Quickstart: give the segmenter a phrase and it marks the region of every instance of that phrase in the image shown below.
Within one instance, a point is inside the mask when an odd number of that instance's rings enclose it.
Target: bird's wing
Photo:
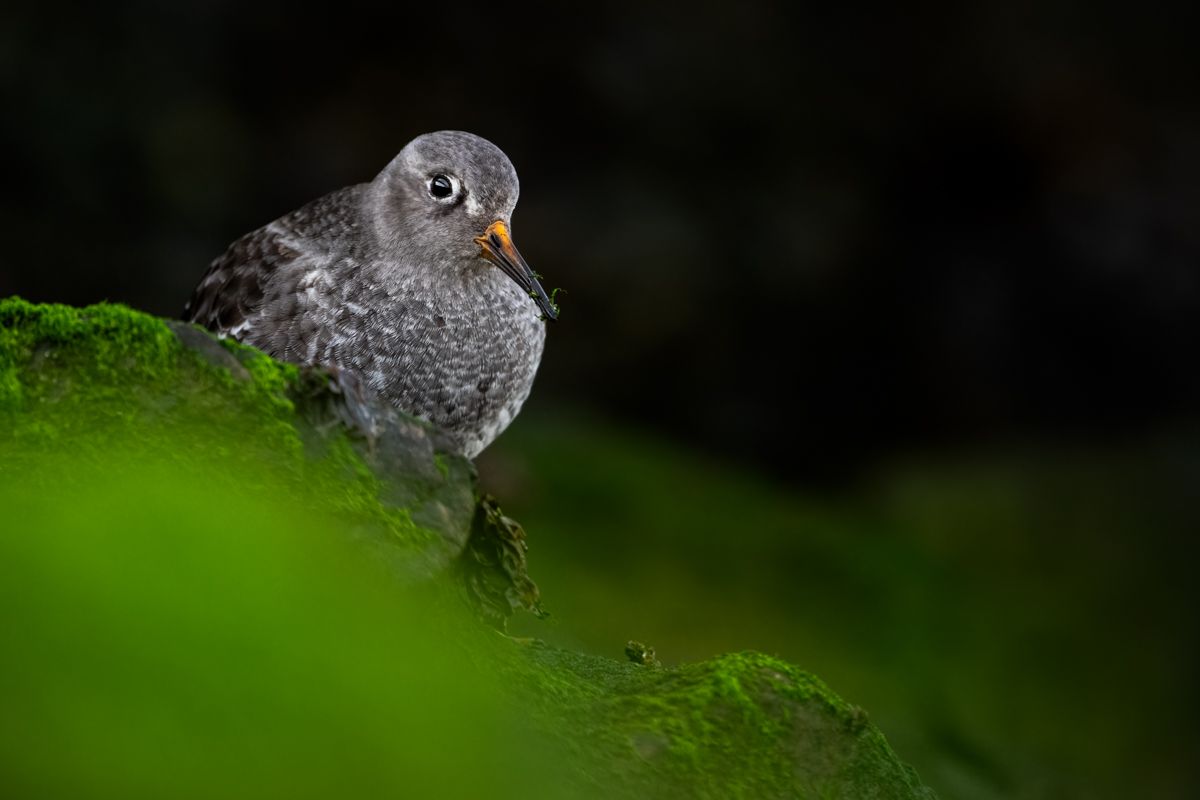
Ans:
[[[345,188],[315,200],[269,224],[243,236],[231,244],[223,254],[212,262],[184,309],[183,319],[198,323],[220,335],[254,343],[262,338],[255,330],[261,319],[264,299],[286,293],[300,282],[303,275],[325,267],[340,256],[335,243],[352,240],[357,232],[359,203],[363,185]]]

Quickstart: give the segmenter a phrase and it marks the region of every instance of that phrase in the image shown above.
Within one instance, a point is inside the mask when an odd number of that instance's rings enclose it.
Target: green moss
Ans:
[[[0,526],[0,622],[6,645],[0,668],[0,772],[5,797],[136,798],[313,798],[352,797],[555,798],[557,754],[549,737],[539,736],[508,708],[502,687],[482,664],[462,656],[470,642],[442,635],[442,630],[473,631],[470,620],[449,610],[430,608],[415,587],[405,589],[337,535],[344,521],[336,514],[315,514],[299,506],[290,490],[218,486],[212,470],[150,460],[115,475],[109,470],[81,470],[68,461],[59,463],[73,478],[67,485],[33,493],[0,482],[0,508],[20,526]]]
[[[449,477],[450,473],[450,469],[443,454],[436,453],[434,457],[434,463],[439,472],[442,474],[443,478]]]
[[[380,480],[346,438],[338,436],[325,448],[323,458],[317,461],[318,485],[311,488],[328,490],[331,485],[340,489],[328,495],[330,509],[349,518],[368,521],[371,526],[384,533],[385,538],[408,547],[415,547],[428,544],[440,538],[439,533],[415,524],[409,509],[380,503],[383,487]]]
[[[175,363],[179,351],[169,330],[158,320],[116,305],[103,304],[80,310],[60,305],[33,305],[16,297],[0,301],[0,379],[6,390],[0,399],[3,410],[17,410],[39,399],[39,384],[27,385],[27,381],[38,381],[43,373],[26,369],[33,359],[64,362],[72,366],[82,366],[77,359],[82,349],[95,359],[85,373],[106,378],[100,385],[92,386],[90,382],[78,381],[74,387],[78,392],[65,393],[55,400],[75,400],[107,387],[119,374],[167,386],[175,374]]]
[[[882,735],[857,708],[845,702],[816,677],[778,659],[752,652],[729,654],[701,663],[663,669],[543,648],[531,650],[511,683],[527,689],[526,702],[567,737],[581,760],[587,763],[582,788],[602,796],[649,796],[711,798],[933,798],[914,772],[898,759]]]
[[[149,448],[163,428],[201,428],[234,405],[239,413],[221,421],[230,434],[247,433],[267,451],[293,457],[299,454],[299,440],[287,422],[292,406],[285,393],[296,372],[261,355],[245,360],[252,379],[236,380],[227,368],[206,362],[200,354],[184,346],[174,332],[159,319],[118,305],[102,304],[80,309],[59,305],[33,305],[16,297],[0,301],[0,413],[8,417],[7,435],[17,442],[103,451],[115,443],[133,437]]]
[[[384,487],[344,428],[334,426],[314,433],[297,412],[294,396],[301,384],[300,370],[235,341],[218,341],[191,326],[165,321],[120,305],[102,304],[85,308],[31,304],[17,297],[0,301],[0,472],[27,480],[55,480],[40,466],[48,453],[68,454],[77,465],[106,465],[155,457],[183,463],[220,464],[222,474],[238,473],[258,484],[281,483],[291,487],[298,499],[310,509],[340,514],[357,530],[371,533],[377,540],[417,550],[441,539],[441,532],[414,523],[410,509],[381,501]],[[318,437],[322,443],[316,458],[311,442]]]
[[[22,536],[2,537],[5,608],[37,613],[4,621],[23,638],[18,662],[0,685],[20,687],[0,728],[0,750],[33,786],[65,781],[70,796],[88,796],[92,785],[129,797],[131,785],[154,786],[158,797],[184,764],[202,796],[231,796],[231,785],[254,797],[289,785],[297,796],[328,796],[345,774],[395,789],[425,770],[424,796],[517,796],[693,798],[924,798],[930,796],[863,715],[806,672],[759,653],[741,653],[671,669],[543,648],[522,647],[463,617],[459,589],[442,580],[421,585],[453,610],[443,615],[410,588],[402,600],[374,572],[330,553],[328,543],[352,538],[421,576],[463,574],[445,568],[462,550],[475,496],[471,466],[462,458],[438,455],[422,427],[400,423],[378,440],[365,441],[342,423],[325,377],[276,362],[255,350],[112,304],[77,309],[0,300],[0,484],[7,506],[35,521]],[[536,608],[537,590],[524,574],[524,534],[492,504],[480,509],[501,534],[486,558],[508,571],[496,590],[500,602]],[[447,788],[423,765],[438,753]],[[518,777],[495,787],[506,764]],[[540,759],[512,731],[526,731]],[[480,785],[455,793],[454,782]]]

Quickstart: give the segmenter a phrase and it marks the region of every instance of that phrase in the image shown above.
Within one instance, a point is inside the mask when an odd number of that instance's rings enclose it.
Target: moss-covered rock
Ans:
[[[619,662],[555,649],[534,649],[530,655],[541,670],[535,679],[515,682],[549,728],[570,730],[570,743],[595,796],[722,798],[934,798],[912,769],[899,760],[864,711],[843,701],[817,678],[775,658],[753,652],[728,655],[672,669]]]
[[[196,326],[159,319],[118,305],[103,304],[81,309],[58,305],[36,305],[11,297],[0,302],[0,448],[3,474],[29,476],[50,452],[68,455],[75,463],[111,465],[116,459],[164,458],[178,463],[215,465],[218,480],[267,472],[293,487],[296,500],[316,511],[331,511],[401,572],[428,575],[444,569],[462,550],[474,511],[473,468],[465,459],[445,453],[438,433],[424,423],[391,410],[370,407],[348,387],[321,371],[301,370],[229,340],[218,340]]]
[[[8,522],[0,539],[0,626],[8,632],[8,657],[0,662],[0,785],[24,795],[117,796],[324,796],[353,794],[464,797],[931,798],[861,710],[845,703],[814,677],[766,655],[737,654],[676,668],[661,668],[649,647],[632,648],[637,664],[514,642],[478,622],[461,598],[480,600],[498,622],[514,608],[538,608],[536,587],[524,576],[525,534],[488,499],[478,506],[472,466],[440,449],[437,431],[389,409],[373,407],[348,380],[294,368],[195,328],[109,305],[78,309],[0,300],[0,498]],[[339,555],[346,541],[366,542],[375,559]],[[392,581],[396,571],[425,580]]]

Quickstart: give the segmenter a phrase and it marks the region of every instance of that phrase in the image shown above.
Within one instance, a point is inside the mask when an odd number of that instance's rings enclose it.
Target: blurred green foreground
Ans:
[[[933,795],[895,755],[864,711],[843,701],[813,676],[768,655],[733,653],[672,669],[514,641],[484,625],[469,604],[460,573],[473,501],[466,463],[431,449],[435,434],[394,419],[369,437],[355,435],[350,406],[325,378],[313,379],[250,350],[113,305],[76,309],[0,300],[0,543],[0,795],[7,797],[210,798],[214,797],[663,798],[929,798]],[[617,620],[596,629],[635,631],[634,620]],[[625,637],[597,648],[620,658]],[[575,508],[585,534],[589,509]],[[463,489],[468,499],[466,523],[459,514]]]
[[[928,797],[861,712],[782,660],[726,652],[759,649],[812,669],[865,708],[906,759],[946,798],[1185,798],[1196,794],[1193,537],[1200,526],[1195,432],[1103,449],[1011,447],[982,458],[946,457],[896,465],[851,492],[817,500],[639,434],[532,406],[481,462],[484,483],[529,530],[530,564],[551,620],[516,617],[514,629],[568,650],[518,645],[481,625],[447,582],[397,582],[394,567],[362,547],[364,526],[384,533],[373,544],[420,547],[432,534],[408,513],[380,504],[381,486],[352,451],[332,447],[315,463],[288,420],[295,410],[280,388],[295,375],[238,350],[251,381],[187,362],[187,403],[162,388],[180,384],[178,342],[162,324],[141,314],[62,311],[52,346],[15,333],[30,306],[0,306],[0,562],[0,698],[0,795],[16,797],[322,797],[373,794],[442,797]],[[653,647],[665,664],[700,663],[662,670],[569,652],[581,650],[618,659],[631,637]],[[37,376],[73,375],[86,366],[97,373],[87,386]],[[221,414],[231,397],[249,416]]]
[[[129,467],[114,479],[63,469],[74,484],[28,496],[6,490],[2,499],[7,521],[0,547],[0,585],[7,647],[0,669],[5,707],[0,729],[5,797],[346,797],[390,789],[394,796],[457,797],[515,797],[553,785],[553,746],[523,728],[495,674],[464,660],[442,637],[463,621],[401,592],[329,539],[327,520],[297,514],[284,498],[215,491],[208,476],[154,463]]]

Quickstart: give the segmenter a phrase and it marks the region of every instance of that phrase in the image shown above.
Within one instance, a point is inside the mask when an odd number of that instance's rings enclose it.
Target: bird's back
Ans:
[[[310,281],[335,267],[340,258],[353,257],[362,249],[364,236],[359,215],[364,184],[332,192],[234,241],[221,256],[213,261],[183,310],[183,319],[198,323],[220,335],[227,335],[254,345],[279,357],[293,360],[299,341],[290,341],[286,331],[262,329],[267,318],[281,320],[300,316],[299,304],[307,275]]]
[[[430,421],[451,435],[466,456],[473,457],[507,426],[528,396],[542,351],[544,328],[527,294],[495,268],[481,260],[472,269],[474,283],[469,288],[459,274],[395,263],[375,243],[363,212],[365,183],[326,195],[237,240],[211,264],[184,311],[184,318],[260,349],[277,358],[299,364],[335,367],[353,375],[362,385],[404,411]]]

